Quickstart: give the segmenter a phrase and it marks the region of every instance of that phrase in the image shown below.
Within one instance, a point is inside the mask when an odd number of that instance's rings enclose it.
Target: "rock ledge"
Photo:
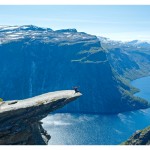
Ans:
[[[39,121],[46,117],[49,113],[57,109],[74,100],[82,95],[81,93],[75,93],[74,90],[63,90],[65,91],[61,91],[51,92],[37,96],[28,99],[20,100],[6,101],[2,103],[0,103],[0,144],[3,145],[43,145],[47,144],[50,138],[50,134],[49,136],[46,131],[43,129],[42,125],[43,124]]]

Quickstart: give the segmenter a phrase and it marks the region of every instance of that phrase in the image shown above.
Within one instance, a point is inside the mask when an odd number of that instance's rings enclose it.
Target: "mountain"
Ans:
[[[126,42],[127,46],[128,45],[134,46],[140,48],[150,48],[150,42],[148,41],[132,40],[134,41]]]
[[[0,26],[0,59],[1,61],[0,66],[1,70],[0,77],[0,83],[1,87],[0,91],[0,95],[4,100],[15,99],[23,99],[51,91],[66,89],[70,89],[74,86],[80,86],[80,90],[83,95],[80,99],[68,105],[64,108],[60,110],[61,112],[96,113],[116,113],[149,107],[148,102],[142,99],[133,96],[131,92],[132,88],[123,81],[110,64],[106,51],[102,46],[100,40],[95,36],[83,32],[79,32],[75,29],[64,29],[55,31],[49,28],[43,28],[30,25],[23,26]]]
[[[99,37],[101,44],[105,49],[107,52],[107,57],[110,63],[110,64],[114,70],[120,77],[122,81],[129,85],[130,81],[144,76],[149,76],[150,74],[150,42],[146,41],[142,41],[136,40],[127,42],[115,41],[109,39],[104,37]],[[136,131],[128,140],[122,143],[124,145],[150,145],[150,127],[144,128],[146,129]],[[133,93],[136,92],[136,89],[133,89]]]
[[[120,41],[112,40],[108,38],[100,36],[98,36],[98,37],[102,44],[105,44],[103,45],[107,47],[111,46],[113,48],[119,47],[128,48],[132,48],[130,47],[135,48],[146,48],[147,49],[148,48],[149,50],[150,46],[150,41],[135,40],[131,41],[125,42]]]
[[[133,80],[141,77],[150,75],[150,44],[147,43],[149,42],[134,40],[135,41],[125,42],[115,41],[100,37],[101,42],[102,46],[106,49],[107,53],[108,59],[113,69],[120,75],[126,79],[131,80]]]

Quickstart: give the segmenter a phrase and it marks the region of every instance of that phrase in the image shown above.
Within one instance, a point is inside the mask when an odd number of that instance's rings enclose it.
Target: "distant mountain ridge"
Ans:
[[[128,42],[115,41],[107,39],[107,38],[100,37],[101,42],[102,46],[107,52],[108,59],[111,65],[118,74],[126,78],[126,79],[133,80],[141,77],[150,75],[150,44],[149,42],[136,40]]]
[[[134,40],[125,42],[123,41],[118,41],[109,39],[109,38],[98,36],[98,37],[103,44],[107,44],[108,43],[113,46],[117,46],[128,47],[143,48],[150,48],[150,41],[148,41],[142,40],[144,41],[140,40]]]

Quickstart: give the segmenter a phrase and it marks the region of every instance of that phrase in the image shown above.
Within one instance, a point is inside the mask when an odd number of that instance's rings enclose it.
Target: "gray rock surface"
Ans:
[[[82,95],[81,93],[75,93],[74,90],[63,90],[65,91],[61,91],[51,92],[37,96],[28,99],[20,100],[6,101],[0,104],[0,144],[3,145],[33,145],[43,145],[47,144],[50,138],[51,138],[43,128],[41,123],[40,120],[44,118],[51,112],[57,109],[74,100]]]
[[[124,145],[150,145],[150,126],[146,127],[145,129],[141,130],[137,130],[128,140],[121,144]]]

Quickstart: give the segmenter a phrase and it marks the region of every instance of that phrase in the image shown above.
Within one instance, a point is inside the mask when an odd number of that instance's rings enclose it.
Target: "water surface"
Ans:
[[[122,113],[120,113],[116,115],[98,115],[76,114],[62,113],[54,114],[50,115],[44,119],[43,120],[44,123],[43,126],[48,132],[51,136],[51,140],[49,142],[50,145],[59,145],[63,144],[68,145],[112,145],[120,144],[127,139],[137,130],[142,129],[149,125],[150,125],[150,109],[144,109],[146,110],[141,110]],[[132,86],[133,85],[141,90],[139,93],[135,93],[137,94],[135,95],[146,99],[150,101],[150,91],[149,93],[150,85],[150,77],[145,77],[136,80],[132,82]]]
[[[150,76],[146,77],[145,77],[132,81],[132,84],[133,86],[138,88],[139,90],[140,88],[140,92],[136,93],[135,95],[143,98],[149,101],[150,101]]]

